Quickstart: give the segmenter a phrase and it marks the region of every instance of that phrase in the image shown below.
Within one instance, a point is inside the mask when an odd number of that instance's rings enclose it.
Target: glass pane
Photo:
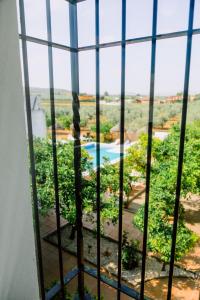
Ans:
[[[137,37],[146,36],[151,35],[152,29],[152,19],[153,5],[153,1],[151,0],[136,0],[138,1],[127,0],[127,39]]]
[[[28,50],[28,59],[29,73],[30,87],[34,89],[35,88],[43,88],[45,89],[49,87],[48,65],[48,48],[45,46],[33,43],[28,42],[27,44]]]
[[[79,46],[91,45],[95,43],[95,1],[92,0],[89,0],[78,3],[77,9],[78,11],[78,30]]]
[[[95,80],[95,51],[87,51],[85,52],[80,52],[79,57],[79,87],[80,93],[79,97],[80,103],[80,115],[81,121],[80,125],[81,129],[81,137],[82,143],[90,142],[95,140],[95,134],[96,114],[95,89],[96,85]],[[95,160],[95,150],[91,156],[92,157],[91,162],[94,168]],[[85,247],[87,247],[87,240],[84,249],[84,256],[88,259]],[[95,224],[91,225],[95,227]],[[93,261],[94,263],[97,261]],[[95,257],[92,258],[95,259]],[[90,259],[90,254],[89,257]]]
[[[193,27],[195,28],[199,28],[200,26],[200,1],[198,0],[196,1],[195,2],[194,18],[194,23]]]
[[[138,138],[142,132],[146,132],[147,126],[148,117],[149,101],[148,102],[149,97],[150,67],[151,47],[151,43],[142,43],[140,44],[127,46],[127,52],[126,75],[126,95],[125,118],[125,127],[127,133],[125,139],[130,140],[128,141],[133,142]]]
[[[100,53],[100,79],[101,85],[100,83],[101,89],[101,95],[105,95],[105,93],[107,93],[111,95],[119,96],[120,92],[121,64],[121,48],[119,47],[112,47],[114,48],[110,48],[102,49]]]
[[[190,93],[194,94],[199,93],[200,93],[200,76],[199,78],[200,62],[199,49],[200,41],[200,37],[198,34],[197,36],[193,36],[192,49],[191,63],[190,82]]]
[[[96,88],[95,90],[96,85],[95,76],[95,52],[93,51],[84,51],[79,53],[79,80],[80,80],[79,84],[80,94],[86,94],[84,93],[91,94],[95,94]]]
[[[32,124],[33,130],[33,134],[34,138],[46,138],[48,133],[47,128],[46,117],[44,107],[44,103],[49,97],[49,85],[48,64],[47,47],[45,46],[35,44],[31,43],[28,43],[28,55],[29,77],[30,81],[31,103]],[[41,209],[43,209],[45,205],[43,200],[45,199],[41,197]],[[34,143],[36,142],[34,139]],[[40,172],[40,175],[42,176]]]
[[[121,0],[108,0],[110,1],[105,0],[101,0],[100,3],[100,39],[101,43],[109,42],[119,40],[121,39]]]
[[[157,33],[164,33],[176,31],[186,30],[188,26],[188,22],[189,4],[190,1],[186,0],[167,0],[169,1],[164,0],[160,0],[159,2],[158,0],[158,26]]]
[[[199,53],[200,37],[199,35],[197,36],[193,36],[192,54],[191,61],[190,82],[190,87],[189,91],[190,99],[188,110],[187,122],[190,123],[196,120],[199,120],[200,116],[200,80],[199,76],[200,60]]]
[[[72,137],[70,128],[72,123],[72,105],[71,82],[71,74],[70,53],[67,51],[55,49],[53,51],[54,74],[55,100],[56,122],[57,129],[56,132],[56,136],[58,141],[62,140],[62,141],[70,139]],[[67,189],[67,187],[62,185],[61,190],[64,196],[64,189]],[[48,119],[50,119],[49,109],[46,110]],[[69,228],[66,228],[66,232],[61,232],[64,236]],[[46,103],[48,109],[48,100]],[[60,158],[62,158],[58,156],[58,163]],[[66,217],[65,215],[62,217]]]
[[[148,95],[149,93],[150,70],[151,47],[151,45],[148,41],[148,43],[143,43],[132,45],[128,45],[127,48],[126,53],[127,57],[126,70],[126,95],[137,95],[135,94]]]
[[[25,11],[26,27],[27,35],[33,36],[38,38],[45,39],[47,38],[46,17],[46,10],[45,1],[43,0],[37,0],[31,1],[33,0],[24,0]]]
[[[51,7],[52,27],[52,39],[54,42],[64,44],[69,46],[70,42],[69,25],[69,4],[67,1],[59,0],[51,0]]]
[[[57,49],[53,49],[53,53],[54,73],[54,83],[55,89],[60,89],[71,93],[71,71],[70,56],[70,52],[62,50]]]
[[[166,40],[161,40],[157,42],[156,68],[155,83],[155,92],[156,96],[167,96],[174,95],[179,92],[183,91],[184,76],[185,70],[186,40],[184,36],[179,38]]]

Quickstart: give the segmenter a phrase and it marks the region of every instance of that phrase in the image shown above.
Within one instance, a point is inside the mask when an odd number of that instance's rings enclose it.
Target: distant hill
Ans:
[[[34,96],[40,95],[42,100],[45,100],[50,98],[49,95],[49,89],[47,88],[40,88],[35,87],[31,88],[31,95]],[[55,100],[64,100],[68,99],[71,100],[71,92],[67,90],[61,89],[56,89],[54,90],[55,94]]]

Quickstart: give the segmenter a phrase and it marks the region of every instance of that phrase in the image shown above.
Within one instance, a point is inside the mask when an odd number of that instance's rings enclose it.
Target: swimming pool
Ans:
[[[101,143],[100,146],[100,164],[103,164],[104,160],[103,158],[105,157],[109,159],[112,162],[119,160],[120,156],[120,149],[119,145],[107,144]],[[96,168],[96,143],[93,142],[82,146],[83,148],[87,150],[89,154],[92,158],[93,167]]]

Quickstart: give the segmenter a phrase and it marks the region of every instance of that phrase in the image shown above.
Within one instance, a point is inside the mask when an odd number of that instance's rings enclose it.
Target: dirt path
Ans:
[[[174,278],[173,281],[172,298],[170,299],[177,300],[199,300],[199,282],[194,280],[181,278]],[[163,279],[159,279],[159,280],[155,279],[145,283],[145,295],[149,297],[156,300],[163,300],[167,298],[167,294],[168,282],[167,278]]]
[[[187,226],[190,229],[194,232],[200,237],[200,196],[192,195],[190,199],[186,200],[182,200],[182,204],[184,205],[185,211],[185,218]],[[188,253],[181,261],[181,265],[186,268],[190,270],[196,271],[200,273],[200,239],[199,241],[196,245],[193,250]]]

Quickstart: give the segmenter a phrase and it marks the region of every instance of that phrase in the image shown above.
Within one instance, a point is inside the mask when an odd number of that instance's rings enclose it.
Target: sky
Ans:
[[[157,41],[155,85],[155,95],[172,95],[183,91],[185,62],[186,54],[186,37]],[[149,94],[151,42],[140,43],[126,46],[126,94],[132,93]],[[186,30],[188,26],[189,0],[158,0],[158,14],[157,33],[164,33],[182,30]],[[152,20],[153,0],[127,0],[127,10],[126,39],[143,36],[151,35],[152,27]],[[100,50],[100,87],[102,95],[106,90],[111,94],[120,94],[121,54],[121,47],[113,47]],[[121,0],[100,0],[100,43],[121,40]],[[30,85],[34,87],[48,87],[48,60],[47,47],[28,42]],[[91,45],[95,43],[95,0],[87,0],[78,4],[78,32],[79,46]],[[45,0],[24,0],[25,4],[26,22],[27,35],[38,37],[43,39],[47,39],[45,5]],[[68,3],[63,0],[51,0],[53,41],[67,45],[70,45],[69,34],[69,20]],[[80,92],[95,93],[95,51],[80,52],[79,59],[80,85]],[[53,53],[54,57],[54,72],[55,88],[71,90],[70,67],[70,54],[66,51],[55,49]],[[190,86],[190,94],[200,93],[200,35],[195,35],[193,41]],[[200,0],[196,0],[194,19],[194,28],[200,28]]]

